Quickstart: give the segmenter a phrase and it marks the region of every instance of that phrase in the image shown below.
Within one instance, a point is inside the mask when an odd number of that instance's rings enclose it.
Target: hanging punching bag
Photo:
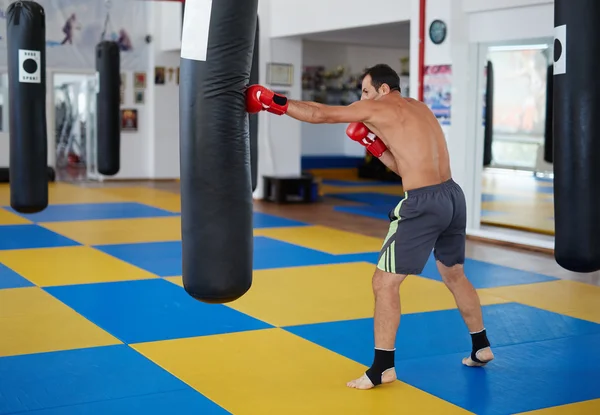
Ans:
[[[97,169],[100,174],[109,176],[117,174],[120,169],[120,71],[120,52],[118,44],[112,41],[101,41],[96,47],[96,66],[98,86],[96,99],[97,105]]]
[[[484,166],[490,166],[493,160],[492,148],[493,140],[493,110],[494,88],[494,76],[493,65],[491,61],[488,61],[487,66],[487,70],[485,106],[485,117],[484,140],[484,153],[483,162]]]
[[[600,13],[600,2],[596,0],[554,0],[555,24],[553,101],[554,161],[555,259],[563,268],[577,272],[591,272],[600,270],[600,177],[600,85],[598,81],[598,64],[600,53],[600,39],[596,34],[597,17]]]
[[[256,190],[257,184],[258,154],[258,113],[249,115],[249,129],[250,149],[251,169],[252,191]],[[257,16],[256,30],[255,33],[252,62],[249,82],[251,85],[260,83],[259,78],[259,21]]]
[[[544,140],[544,160],[548,163],[553,163],[553,77],[553,65],[549,65],[547,72],[546,103],[545,125]]]
[[[180,69],[180,165],[181,175],[182,277],[185,290],[193,297],[204,302],[221,303],[232,301],[243,295],[251,287],[253,259],[253,210],[249,139],[249,120],[245,105],[245,89],[249,82],[256,29],[258,0],[187,0],[185,6]]]
[[[48,204],[47,130],[46,109],[46,84],[45,15],[43,7],[34,1],[18,1],[10,4],[6,11],[7,30],[6,34],[8,51],[7,56],[9,87],[9,112],[10,150],[9,163],[11,208],[21,213],[35,213],[44,210]]]

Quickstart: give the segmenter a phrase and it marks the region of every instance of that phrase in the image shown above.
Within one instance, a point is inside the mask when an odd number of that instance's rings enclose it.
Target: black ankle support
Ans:
[[[488,340],[485,327],[482,331],[474,333],[470,333],[472,340],[472,348],[471,359],[475,362],[480,363],[484,363],[477,358],[476,353],[480,350],[490,346],[489,340]]]
[[[395,354],[395,349],[391,350],[376,349],[374,359],[372,366],[366,371],[366,375],[375,386],[381,384],[381,380],[383,372],[395,366],[394,360]]]

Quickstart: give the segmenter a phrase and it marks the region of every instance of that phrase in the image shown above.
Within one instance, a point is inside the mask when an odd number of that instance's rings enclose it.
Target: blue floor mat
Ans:
[[[126,345],[117,345],[6,357],[0,358],[0,414],[32,413],[48,415],[149,413],[198,414],[226,414],[227,412],[177,378]]]
[[[7,207],[4,209],[37,223],[45,222],[78,221],[113,219],[146,218],[153,217],[162,217],[179,216],[179,214],[139,203],[131,202],[125,202],[121,203],[97,203],[75,204],[62,204],[50,205],[43,211],[33,214],[22,214]]]

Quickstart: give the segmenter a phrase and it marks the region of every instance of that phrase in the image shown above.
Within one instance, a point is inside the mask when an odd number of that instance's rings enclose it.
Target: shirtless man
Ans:
[[[261,86],[251,85],[246,92],[247,111],[253,113],[264,110],[280,115],[284,114],[301,121],[311,123],[349,123],[347,134],[362,145],[394,172],[402,177],[405,196],[390,213],[390,227],[382,247],[372,282],[375,299],[374,326],[375,347],[373,365],[360,377],[347,383],[350,388],[369,389],[380,384],[396,381],[394,357],[396,336],[401,314],[399,288],[406,275],[421,273],[432,250],[443,281],[452,293],[473,340],[471,355],[464,358],[462,364],[469,366],[483,366],[494,358],[483,322],[480,302],[477,292],[464,274],[466,227],[466,201],[461,188],[452,178],[446,141],[438,121],[427,106],[419,101],[401,96],[398,76],[388,65],[377,65],[364,72],[361,100],[348,106],[330,106],[312,102],[290,100]]]

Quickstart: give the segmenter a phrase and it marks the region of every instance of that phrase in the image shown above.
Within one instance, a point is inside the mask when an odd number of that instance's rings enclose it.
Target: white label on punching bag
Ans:
[[[19,82],[24,83],[41,83],[41,52],[39,51],[19,49]]]
[[[566,74],[567,68],[567,27],[566,25],[556,26],[555,29],[554,62],[553,75],[557,75]]]
[[[206,61],[209,35],[209,30],[212,7],[212,0],[185,0],[184,19],[182,32],[181,53],[181,58],[199,61]],[[231,28],[232,31],[237,28]]]

